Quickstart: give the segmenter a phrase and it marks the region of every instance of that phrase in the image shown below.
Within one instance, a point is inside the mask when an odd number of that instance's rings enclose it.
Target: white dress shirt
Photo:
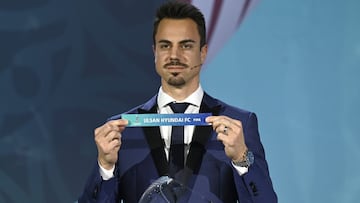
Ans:
[[[184,113],[199,113],[200,107],[204,92],[202,88],[200,87],[193,93],[183,101],[177,101],[164,92],[163,91],[161,87],[160,87],[157,100],[158,106],[158,113],[165,114],[172,114],[173,112],[170,107],[169,104],[173,102],[185,102],[190,104],[187,108]],[[160,130],[161,136],[165,143],[165,148],[166,156],[168,159],[171,140],[171,134],[172,126],[160,126]],[[187,153],[189,149],[189,144],[191,143],[194,130],[195,126],[191,125],[186,125],[188,126],[184,126],[184,143],[187,147],[185,148],[185,152]]]
[[[173,113],[168,103],[177,102],[186,102],[190,104],[184,113],[199,113],[200,107],[204,92],[201,86],[199,85],[198,89],[183,101],[177,101],[163,91],[162,87],[160,86],[157,99],[158,109],[158,113],[163,114],[169,114]],[[172,126],[160,126],[160,130],[161,136],[165,143],[165,150],[166,156],[168,159],[171,140],[171,132]],[[194,130],[195,126],[191,125],[187,125],[189,126],[184,126],[184,143],[187,147],[185,151],[187,153],[189,149],[189,144],[191,143]],[[102,175],[103,180],[107,180],[113,177],[113,173],[115,166],[112,169],[108,170],[104,168],[99,164],[99,170],[101,177]],[[248,168],[244,167],[241,167],[233,165],[240,175],[242,175],[248,172]]]

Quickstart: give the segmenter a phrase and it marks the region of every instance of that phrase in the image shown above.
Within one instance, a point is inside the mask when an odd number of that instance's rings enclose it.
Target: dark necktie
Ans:
[[[184,155],[185,157],[184,150],[184,126],[173,126],[172,129],[171,138],[171,142],[169,154],[169,162],[170,164],[169,169],[169,173],[170,177],[174,177],[177,172],[184,168]],[[175,102],[169,104],[174,113],[184,113],[186,109],[189,105],[189,103],[175,103]]]

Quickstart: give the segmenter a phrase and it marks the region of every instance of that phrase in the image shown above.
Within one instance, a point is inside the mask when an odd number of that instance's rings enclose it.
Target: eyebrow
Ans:
[[[191,42],[189,43],[195,43],[195,41],[191,39],[185,39],[187,40],[183,40],[179,42],[179,44],[183,44]],[[164,40],[159,40],[158,43],[165,43],[172,44],[172,42],[168,40],[162,39]]]
[[[191,39],[188,39],[180,41],[180,44],[189,43],[190,42],[191,43],[195,43],[195,41]]]

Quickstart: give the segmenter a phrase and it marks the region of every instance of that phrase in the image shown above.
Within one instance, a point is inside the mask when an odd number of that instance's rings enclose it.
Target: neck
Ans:
[[[196,91],[199,86],[199,84],[189,87],[177,87],[165,85],[162,86],[164,92],[168,94],[168,95],[172,97],[177,101],[181,101],[185,99],[190,96],[190,95]]]

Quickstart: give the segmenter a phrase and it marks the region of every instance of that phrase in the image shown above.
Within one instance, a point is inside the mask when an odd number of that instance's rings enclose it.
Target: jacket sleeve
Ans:
[[[277,196],[273,188],[272,182],[269,173],[267,161],[266,162],[264,149],[261,142],[258,129],[258,123],[256,115],[254,113],[250,113],[246,123],[242,122],[244,132],[245,142],[249,150],[253,152],[255,158],[253,164],[249,167],[248,172],[241,176],[237,172],[234,168],[234,176],[237,189],[238,195],[240,202],[263,203],[277,203]]]
[[[78,203],[113,203],[118,202],[118,179],[116,176],[108,180],[103,180],[101,176],[100,176],[98,163],[96,161],[96,163],[89,178],[88,179],[83,192],[79,199],[78,198]]]

